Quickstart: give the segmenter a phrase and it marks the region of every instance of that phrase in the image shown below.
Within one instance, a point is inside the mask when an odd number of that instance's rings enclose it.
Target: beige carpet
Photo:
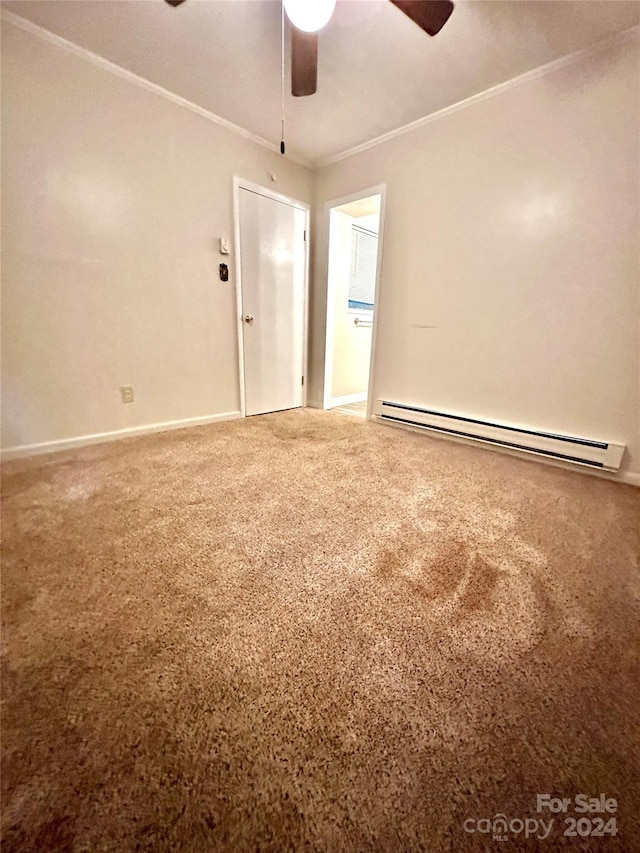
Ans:
[[[141,438],[3,466],[3,851],[350,851],[583,850],[628,851],[640,850],[639,741],[639,491],[623,486],[330,413],[301,410]],[[564,837],[560,815],[546,840],[526,840],[517,819],[536,818],[536,793],[605,795],[618,800],[618,835],[599,838]],[[490,834],[464,832],[499,813],[514,822],[507,842],[492,842]]]

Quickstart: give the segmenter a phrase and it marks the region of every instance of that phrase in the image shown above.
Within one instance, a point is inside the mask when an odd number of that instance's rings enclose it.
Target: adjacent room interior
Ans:
[[[344,202],[328,204],[329,228],[325,361],[324,408],[359,417],[366,417],[370,372],[377,278],[378,258],[382,251],[382,237],[380,225],[382,194],[378,193]]]
[[[289,0],[2,0],[2,844],[5,851],[303,851],[466,853],[504,842],[505,849],[634,851],[640,837],[640,717],[640,8],[636,0],[413,0],[323,0],[311,5]]]

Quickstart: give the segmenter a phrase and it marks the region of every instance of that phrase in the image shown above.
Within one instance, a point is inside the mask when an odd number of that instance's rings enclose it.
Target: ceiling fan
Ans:
[[[291,24],[292,41],[291,66],[292,78],[291,85],[292,95],[299,97],[313,95],[317,90],[318,37],[318,31],[327,24],[333,12],[336,0],[283,0],[285,10]],[[455,4],[449,0],[389,0],[394,5],[430,36],[434,36],[440,31],[451,15]],[[172,7],[180,6],[186,0],[165,0]]]

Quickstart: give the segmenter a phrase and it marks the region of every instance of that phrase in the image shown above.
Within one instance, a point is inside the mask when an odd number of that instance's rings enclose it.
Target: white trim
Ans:
[[[370,419],[380,426],[407,431],[438,441],[458,443],[481,450],[503,454],[522,460],[558,468],[578,474],[585,474],[590,476],[636,487],[640,487],[640,474],[629,472],[609,472],[546,457],[540,455],[536,455],[502,446],[485,443],[480,444],[477,440],[441,433],[425,432],[424,428],[398,422],[388,421],[373,415]]]
[[[263,186],[242,178],[234,176],[234,182],[238,181],[238,188],[242,188],[270,199],[282,202],[288,205],[302,210],[306,212],[310,212],[310,204],[281,193],[276,192]]]
[[[310,304],[310,254],[311,232],[311,210],[310,205],[305,205],[303,209],[305,210],[305,279],[304,298],[303,327],[303,353],[302,370],[303,386],[302,405],[306,408],[308,404],[309,378],[310,373],[309,368],[309,340],[310,336],[309,332]]]
[[[241,268],[239,202],[240,179],[234,176],[233,181],[233,219],[234,241],[235,274],[236,304],[236,326],[238,353],[238,381],[241,417],[246,418],[245,391],[244,366],[242,291],[241,283],[242,279]]]
[[[379,136],[330,156],[312,163],[312,168],[318,170],[374,147],[385,143],[480,102],[515,88],[528,82],[533,81],[587,59],[613,47],[635,39],[640,33],[640,25],[635,25],[595,44],[535,68],[511,79],[482,91],[430,114]]]
[[[2,461],[60,451],[137,436],[172,430],[198,426],[233,420],[240,418],[240,412],[235,411],[211,415],[152,424],[95,434],[79,436],[73,438],[51,441],[37,444],[13,446],[2,450],[1,455]]]
[[[366,420],[371,419],[374,396],[374,382],[375,360],[379,313],[380,297],[380,291],[383,257],[386,202],[386,183],[380,186],[381,193],[378,235],[378,253],[376,269],[376,276],[372,330],[372,334],[370,356],[369,379],[367,395],[368,400],[366,414]]]
[[[235,280],[236,286],[237,326],[240,401],[241,409],[241,417],[246,417],[245,374],[243,337],[244,331],[242,304],[242,277],[239,190],[243,189],[286,204],[303,211],[305,215],[305,270],[303,324],[303,352],[300,376],[305,378],[302,388],[302,407],[307,407],[308,391],[308,365],[309,287],[310,206],[306,203],[234,175],[233,180],[233,213],[236,272]]]
[[[329,401],[329,405],[325,408],[334,408],[340,406],[348,405],[354,403],[363,402],[367,400],[367,392],[356,393],[332,398]]]
[[[322,408],[326,410],[338,404],[331,402],[337,398],[332,397],[333,351],[333,309],[335,296],[329,275],[329,253],[331,234],[331,212],[334,208],[375,195],[380,195],[380,204],[378,238],[378,250],[374,304],[372,315],[372,332],[368,387],[368,392],[364,394],[364,399],[371,399],[373,385],[374,357],[377,323],[383,247],[386,192],[386,184],[381,184],[340,198],[327,201],[324,207],[325,234],[322,249],[323,255],[327,260],[325,287],[326,303],[325,307],[324,364],[322,396]],[[370,417],[370,402],[368,403],[366,418]]]
[[[10,11],[2,9],[1,14],[2,20],[32,35],[75,55],[112,74],[132,83],[240,136],[266,148],[271,152],[280,153],[279,143],[271,142],[256,134],[170,91],[157,84],[118,65],[93,52],[70,41]],[[302,158],[287,154],[288,159],[308,168],[312,168],[311,162]]]

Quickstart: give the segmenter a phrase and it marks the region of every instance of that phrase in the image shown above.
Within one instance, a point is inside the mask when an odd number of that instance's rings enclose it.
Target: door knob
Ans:
[[[254,318],[252,315],[248,315],[248,314],[244,316],[244,322],[248,324],[252,324],[254,322]]]

